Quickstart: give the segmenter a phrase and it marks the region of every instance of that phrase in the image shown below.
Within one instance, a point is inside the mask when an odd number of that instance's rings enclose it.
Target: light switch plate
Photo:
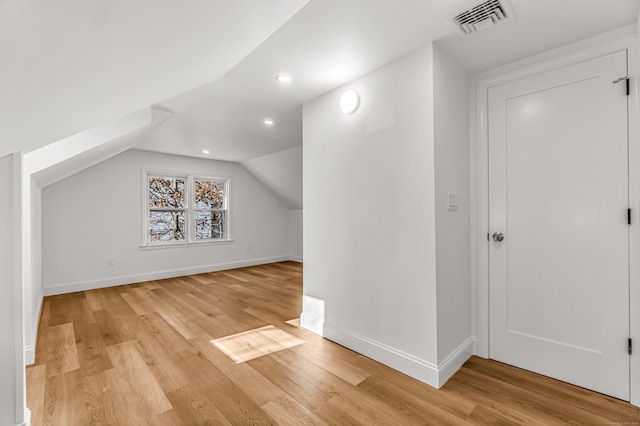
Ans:
[[[447,192],[447,210],[453,212],[458,211],[459,207],[459,198],[457,193],[453,193],[449,192],[448,194]]]

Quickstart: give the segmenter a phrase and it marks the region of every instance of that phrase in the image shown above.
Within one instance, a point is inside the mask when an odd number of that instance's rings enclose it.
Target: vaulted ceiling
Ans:
[[[163,119],[134,136],[133,147],[163,152],[243,162],[302,144],[301,104],[435,40],[472,74],[637,22],[639,2],[635,0],[511,0],[517,18],[468,38],[457,33],[444,17],[472,2],[465,0],[147,0],[125,1],[73,0],[0,0],[0,156],[19,149],[27,152],[146,107]],[[294,79],[287,85],[277,83],[275,76],[286,72]],[[262,121],[270,117],[275,123],[267,127]]]

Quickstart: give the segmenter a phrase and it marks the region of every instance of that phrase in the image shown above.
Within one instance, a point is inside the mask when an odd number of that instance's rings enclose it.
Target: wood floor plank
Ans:
[[[149,422],[150,425],[157,426],[198,426],[221,425],[229,425],[229,422],[217,421],[219,422],[207,420],[200,421],[196,420],[190,415],[191,419],[187,422],[184,415],[176,409],[174,408],[155,417]],[[173,405],[174,403],[171,395],[167,395]],[[187,413],[190,414],[191,410],[187,410]]]
[[[45,396],[46,374],[46,364],[34,365],[27,368],[26,372],[27,382],[30,384],[27,388],[27,403],[31,410],[32,420],[32,425],[40,425],[44,423],[44,404]]]
[[[156,312],[153,308],[152,304],[149,303],[149,289],[140,288],[121,293],[120,295],[124,300],[137,315],[143,315]]]
[[[444,424],[471,425],[466,419],[471,414],[472,410],[460,412],[456,409],[452,409],[446,406],[440,406],[432,400],[424,400],[407,391],[384,380],[376,376],[371,376],[359,384],[358,388],[370,394],[379,399],[383,400],[397,411],[412,419],[412,423],[420,424],[433,423]]]
[[[104,372],[109,385],[117,389],[116,398],[119,406],[140,424],[146,420],[172,408],[166,396],[148,369],[134,342],[127,342],[107,347],[106,351],[115,368]]]
[[[73,293],[67,297],[56,296],[50,300],[49,313],[49,324],[50,326],[63,324],[77,320],[81,322],[90,323],[94,323],[96,319],[94,319],[86,298],[82,292],[77,293]]]
[[[325,425],[327,424],[323,421],[311,411],[300,405],[292,398],[288,396],[281,397],[269,402],[262,406],[263,409],[273,417],[278,424],[287,425]]]
[[[154,304],[154,308],[156,312],[180,334],[187,340],[202,334],[207,334],[206,330],[202,329],[196,321],[196,317],[190,306],[182,302],[164,288],[151,290],[151,299]]]
[[[36,357],[36,365],[46,364],[47,368],[47,377],[49,377],[75,370],[80,368],[73,325],[73,323],[68,323],[51,326],[43,330],[37,350]]]
[[[273,356],[255,359],[249,362],[249,365],[297,401],[304,407],[313,411],[317,406],[331,399],[331,394],[325,389],[309,383],[305,381],[305,376],[296,374],[297,373],[283,366],[276,361]]]
[[[35,364],[27,369],[27,395],[34,425],[141,425],[168,426],[269,424],[388,425],[424,425],[437,424],[470,425],[640,424],[640,409],[627,403],[493,361],[472,357],[439,391],[299,327],[302,293],[302,266],[294,261],[236,269],[48,297],[43,300]]]
[[[126,424],[127,421],[131,422],[135,420],[119,405],[117,394],[119,389],[115,388],[106,377],[105,371],[82,377],[82,387],[88,420],[90,425],[113,425]]]
[[[390,421],[394,424],[411,424],[412,416],[389,403],[389,400],[362,390],[361,386],[354,387],[340,378],[291,351],[283,351],[274,354],[270,357],[280,364],[279,369],[284,369],[292,372],[306,384],[322,390],[334,400],[334,404],[343,408],[350,407],[355,412],[360,413],[362,418],[377,419],[381,421]],[[316,407],[308,407],[320,416]],[[372,415],[373,411],[380,415]]]
[[[50,321],[51,303],[51,299],[47,298],[43,300],[42,309],[40,316],[40,320],[39,327],[41,328],[50,326],[49,319]]]
[[[156,312],[142,315],[141,318],[144,324],[144,329],[148,331],[157,338],[161,345],[169,352],[174,353],[189,349],[191,346],[185,338],[181,335]]]
[[[163,420],[169,425],[181,424],[206,425],[212,424],[221,425],[233,425],[225,417],[218,408],[205,397],[203,397],[202,392],[190,385],[169,392],[167,396],[174,408],[166,415],[172,418],[171,423],[168,418]],[[179,419],[188,419],[190,423],[172,423]]]
[[[208,338],[200,337],[191,341],[194,345],[209,361],[215,365],[237,386],[246,394],[254,400],[258,405],[263,406],[270,401],[285,397],[287,395],[283,390],[254,369],[248,363],[242,363],[238,364],[223,353],[212,344]]]
[[[606,396],[575,386],[568,385],[551,378],[536,374],[511,366],[496,362],[487,363],[476,357],[472,357],[466,364],[464,368],[472,368],[477,372],[515,386],[527,388],[535,386],[537,391],[551,398],[559,404],[563,405],[567,404],[580,411],[588,411],[592,414],[601,416],[605,418],[610,414],[612,409],[629,419],[640,419],[640,407],[634,407],[618,399]]]
[[[147,331],[142,331],[137,334],[136,348],[144,361],[149,371],[162,390],[166,393],[188,385],[193,379],[189,373],[177,360],[174,352],[168,352],[158,338]]]
[[[193,359],[191,367],[198,364],[200,369],[200,374],[197,380],[191,385],[203,397],[212,402],[230,423],[234,424],[270,425],[275,423],[271,417],[253,400],[249,396],[218,368],[207,362],[205,357],[202,354],[198,353],[199,362]]]
[[[107,308],[107,310],[94,311],[94,317],[96,318],[102,339],[104,343],[105,347],[129,341],[134,339],[137,331],[140,320],[137,316],[129,318],[119,318]]]
[[[83,375],[87,376],[113,368],[111,361],[105,351],[106,347],[100,327],[97,323],[93,324],[89,324],[74,322],[73,324],[80,367],[82,371]]]
[[[542,394],[522,388],[514,387],[497,379],[483,377],[472,370],[463,369],[451,383],[447,383],[448,389],[457,389],[459,395],[461,390],[458,384],[464,384],[463,390],[478,401],[487,404],[494,404],[502,410],[518,413],[522,417],[531,420],[536,419],[547,424],[564,424],[574,422],[578,424],[584,424],[587,418],[591,422],[602,424],[606,420],[588,413],[577,413],[573,407],[568,406],[566,410],[551,398],[546,398]],[[545,400],[544,404],[539,403],[541,399]]]
[[[318,350],[311,345],[299,345],[292,348],[292,351],[298,354],[308,360],[321,367],[354,386],[356,386],[366,379],[371,376],[371,373],[344,360]]]
[[[42,424],[47,425],[84,426],[89,423],[88,415],[84,401],[84,396],[82,386],[82,375],[79,369],[47,377],[45,388],[45,403],[44,416]]]

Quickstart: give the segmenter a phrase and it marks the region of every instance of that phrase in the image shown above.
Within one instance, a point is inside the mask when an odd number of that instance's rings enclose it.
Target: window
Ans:
[[[222,241],[229,240],[228,231],[228,179],[213,178],[188,175],[175,175],[155,173],[145,173],[146,196],[145,234],[145,245],[159,245],[177,243],[193,243],[211,241]]]
[[[225,218],[226,214],[225,203],[225,190],[226,182],[222,181],[198,179],[194,179],[195,209],[195,219],[196,231],[195,235],[197,240],[218,239],[224,238],[225,232]]]
[[[184,241],[186,237],[186,231],[185,226],[187,210],[185,207],[185,184],[188,178],[184,177],[149,176],[148,181],[148,200],[149,210],[148,221],[149,232],[148,239],[149,243],[176,241]]]

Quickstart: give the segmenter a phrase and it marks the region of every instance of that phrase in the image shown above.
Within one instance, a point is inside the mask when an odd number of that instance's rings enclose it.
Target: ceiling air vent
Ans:
[[[453,26],[460,30],[463,34],[467,35],[485,30],[515,17],[513,8],[509,0],[486,0],[475,2],[461,10],[446,16]]]

